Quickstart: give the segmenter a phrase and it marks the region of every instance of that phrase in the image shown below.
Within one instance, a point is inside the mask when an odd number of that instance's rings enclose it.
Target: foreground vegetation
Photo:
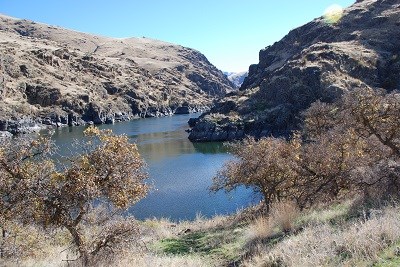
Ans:
[[[327,204],[300,212],[294,204],[289,202],[272,205],[270,215],[266,215],[262,204],[226,217],[222,216],[209,219],[198,217],[195,221],[175,223],[165,219],[156,220],[136,221],[140,235],[136,234],[126,238],[123,244],[115,247],[113,252],[104,253],[96,258],[95,266],[247,266],[396,266],[400,261],[400,206],[395,203],[373,203],[357,198]],[[69,248],[73,242],[67,231],[59,230],[50,232],[34,227],[15,224],[11,235],[7,236],[3,245],[9,256],[2,259],[0,264],[7,266],[80,266],[80,262],[73,261],[77,255]],[[84,227],[85,236],[90,237],[97,231],[96,226]]]
[[[13,226],[20,224],[33,227],[39,227],[49,231],[55,231],[59,229],[66,229],[72,241],[72,250],[76,252],[77,258],[85,266],[93,264],[98,255],[116,247],[127,238],[136,233],[137,229],[135,222],[127,218],[113,219],[146,195],[148,188],[145,182],[147,175],[144,168],[146,164],[139,154],[136,145],[129,143],[127,135],[118,136],[107,130],[101,131],[94,127],[90,127],[85,130],[85,139],[77,145],[83,150],[80,154],[57,161],[54,156],[55,150],[49,138],[41,137],[34,139],[27,137],[5,141],[0,149],[0,224],[3,234],[3,239],[7,237],[7,232],[13,235],[16,231]],[[3,240],[0,248],[2,257],[8,256],[11,252],[5,248],[10,241]],[[85,235],[84,226],[91,226],[91,236]]]
[[[341,101],[331,104],[316,102],[304,114],[304,128],[286,139],[270,137],[259,140],[249,139],[230,145],[236,158],[225,165],[214,179],[212,190],[231,190],[240,185],[251,187],[263,196],[263,200],[258,206],[249,208],[234,215],[209,219],[198,217],[195,221],[174,223],[167,220],[153,220],[139,221],[123,215],[123,211],[145,195],[147,191],[145,166],[135,146],[129,143],[126,136],[118,136],[90,127],[86,132],[84,153],[71,158],[61,169],[47,156],[49,144],[47,140],[24,141],[2,149],[0,155],[1,211],[0,216],[3,235],[0,246],[2,264],[24,266],[63,265],[86,266],[334,266],[394,266],[400,262],[400,206],[398,202],[400,194],[400,95],[395,92],[389,93],[364,89],[359,89],[344,95]]]

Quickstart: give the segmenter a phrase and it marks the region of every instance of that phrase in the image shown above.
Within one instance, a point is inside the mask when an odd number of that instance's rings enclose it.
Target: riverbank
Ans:
[[[140,231],[114,250],[115,254],[101,255],[95,266],[304,266],[396,266],[400,261],[399,249],[400,239],[400,206],[396,204],[382,204],[363,201],[359,198],[334,202],[302,211],[297,210],[289,203],[276,205],[267,216],[260,205],[251,207],[229,216],[219,216],[208,219],[199,216],[194,220],[175,223],[165,219],[150,219],[142,221],[135,221]],[[47,232],[32,226],[14,225],[12,249],[17,253],[1,260],[1,264],[7,266],[66,266],[67,262],[74,265],[75,254],[68,249],[70,241],[65,231]],[[88,236],[97,230],[85,228],[84,231]]]
[[[0,119],[0,138],[5,137],[12,137],[13,135],[34,133],[42,130],[54,128],[91,125],[113,124],[116,123],[148,118],[168,117],[168,116],[188,114],[201,113],[210,109],[206,106],[182,106],[173,110],[170,108],[163,110],[151,110],[138,114],[119,112],[107,115],[105,114],[93,111],[91,116],[74,116],[70,114],[60,115],[55,113],[51,116],[39,117],[41,116],[29,116],[13,117]]]

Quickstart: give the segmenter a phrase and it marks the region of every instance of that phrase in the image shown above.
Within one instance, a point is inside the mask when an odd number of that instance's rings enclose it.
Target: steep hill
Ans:
[[[149,117],[191,112],[208,108],[215,98],[223,96],[233,88],[233,84],[198,51],[173,44],[146,38],[136,38],[118,39],[92,35],[5,16],[0,16],[0,130],[23,131],[23,125],[33,125],[36,121],[48,124],[66,124],[73,125],[82,124],[90,121],[94,123],[108,123],[117,120],[126,120],[136,117]],[[21,120],[24,115],[29,116]]]
[[[239,92],[231,94],[220,102],[209,112],[204,114],[199,120],[190,122],[193,128],[189,138],[195,141],[207,141],[240,139],[247,135],[258,137],[273,135],[287,135],[291,130],[296,129],[301,121],[301,111],[317,100],[329,102],[334,101],[345,91],[358,87],[382,88],[390,91],[400,88],[400,0],[360,0],[345,10],[341,19],[335,23],[329,22],[322,17],[318,18],[307,24],[291,31],[280,41],[259,51],[259,63],[249,67],[249,74],[242,85]]]

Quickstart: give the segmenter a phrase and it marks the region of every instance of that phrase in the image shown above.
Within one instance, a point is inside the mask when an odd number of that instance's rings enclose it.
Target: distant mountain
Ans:
[[[193,128],[189,137],[192,141],[215,141],[239,139],[247,135],[258,137],[274,135],[287,135],[301,123],[300,112],[309,107],[311,103],[317,100],[332,102],[339,98],[343,92],[357,88],[382,88],[389,91],[400,89],[400,0],[358,0],[355,4],[344,10],[343,17],[336,23],[320,17],[305,25],[293,30],[280,41],[259,51],[259,63],[249,67],[249,75],[244,81],[239,92],[229,94],[229,96],[216,103],[215,107],[196,121],[190,121]]]
[[[227,77],[235,86],[235,87],[239,88],[242,84],[244,80],[248,75],[248,72],[246,71],[242,72],[224,72],[224,73]]]
[[[29,116],[28,125],[38,121],[48,124],[63,124],[76,125],[88,122],[99,123],[109,123],[115,120],[125,120],[137,117],[149,117],[169,115],[175,113],[185,113],[204,109],[210,106],[213,100],[232,90],[234,86],[223,73],[211,64],[204,55],[195,50],[177,45],[147,38],[134,38],[118,39],[92,35],[34,22],[0,15],[0,131],[8,130],[15,131],[15,124],[20,123],[23,116]]]

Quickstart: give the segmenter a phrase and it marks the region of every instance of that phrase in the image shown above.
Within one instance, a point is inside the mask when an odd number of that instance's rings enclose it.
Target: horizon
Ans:
[[[278,3],[269,3],[259,0],[245,3],[233,2],[222,0],[215,3],[208,0],[200,3],[190,3],[179,0],[174,0],[167,3],[160,1],[149,2],[121,1],[117,4],[104,1],[87,1],[81,2],[74,0],[54,3],[48,0],[41,0],[33,2],[26,2],[22,0],[0,0],[3,4],[0,8],[0,13],[11,17],[30,20],[81,32],[115,38],[145,37],[188,47],[199,51],[206,56],[208,60],[220,70],[226,72],[246,72],[251,64],[257,64],[259,51],[284,37],[291,30],[297,28],[314,19],[322,16],[326,9],[335,5],[345,8],[356,2],[352,0],[321,0],[316,3],[311,0],[306,0],[301,3],[288,0],[283,0]],[[207,14],[204,18],[199,18],[197,14]]]

